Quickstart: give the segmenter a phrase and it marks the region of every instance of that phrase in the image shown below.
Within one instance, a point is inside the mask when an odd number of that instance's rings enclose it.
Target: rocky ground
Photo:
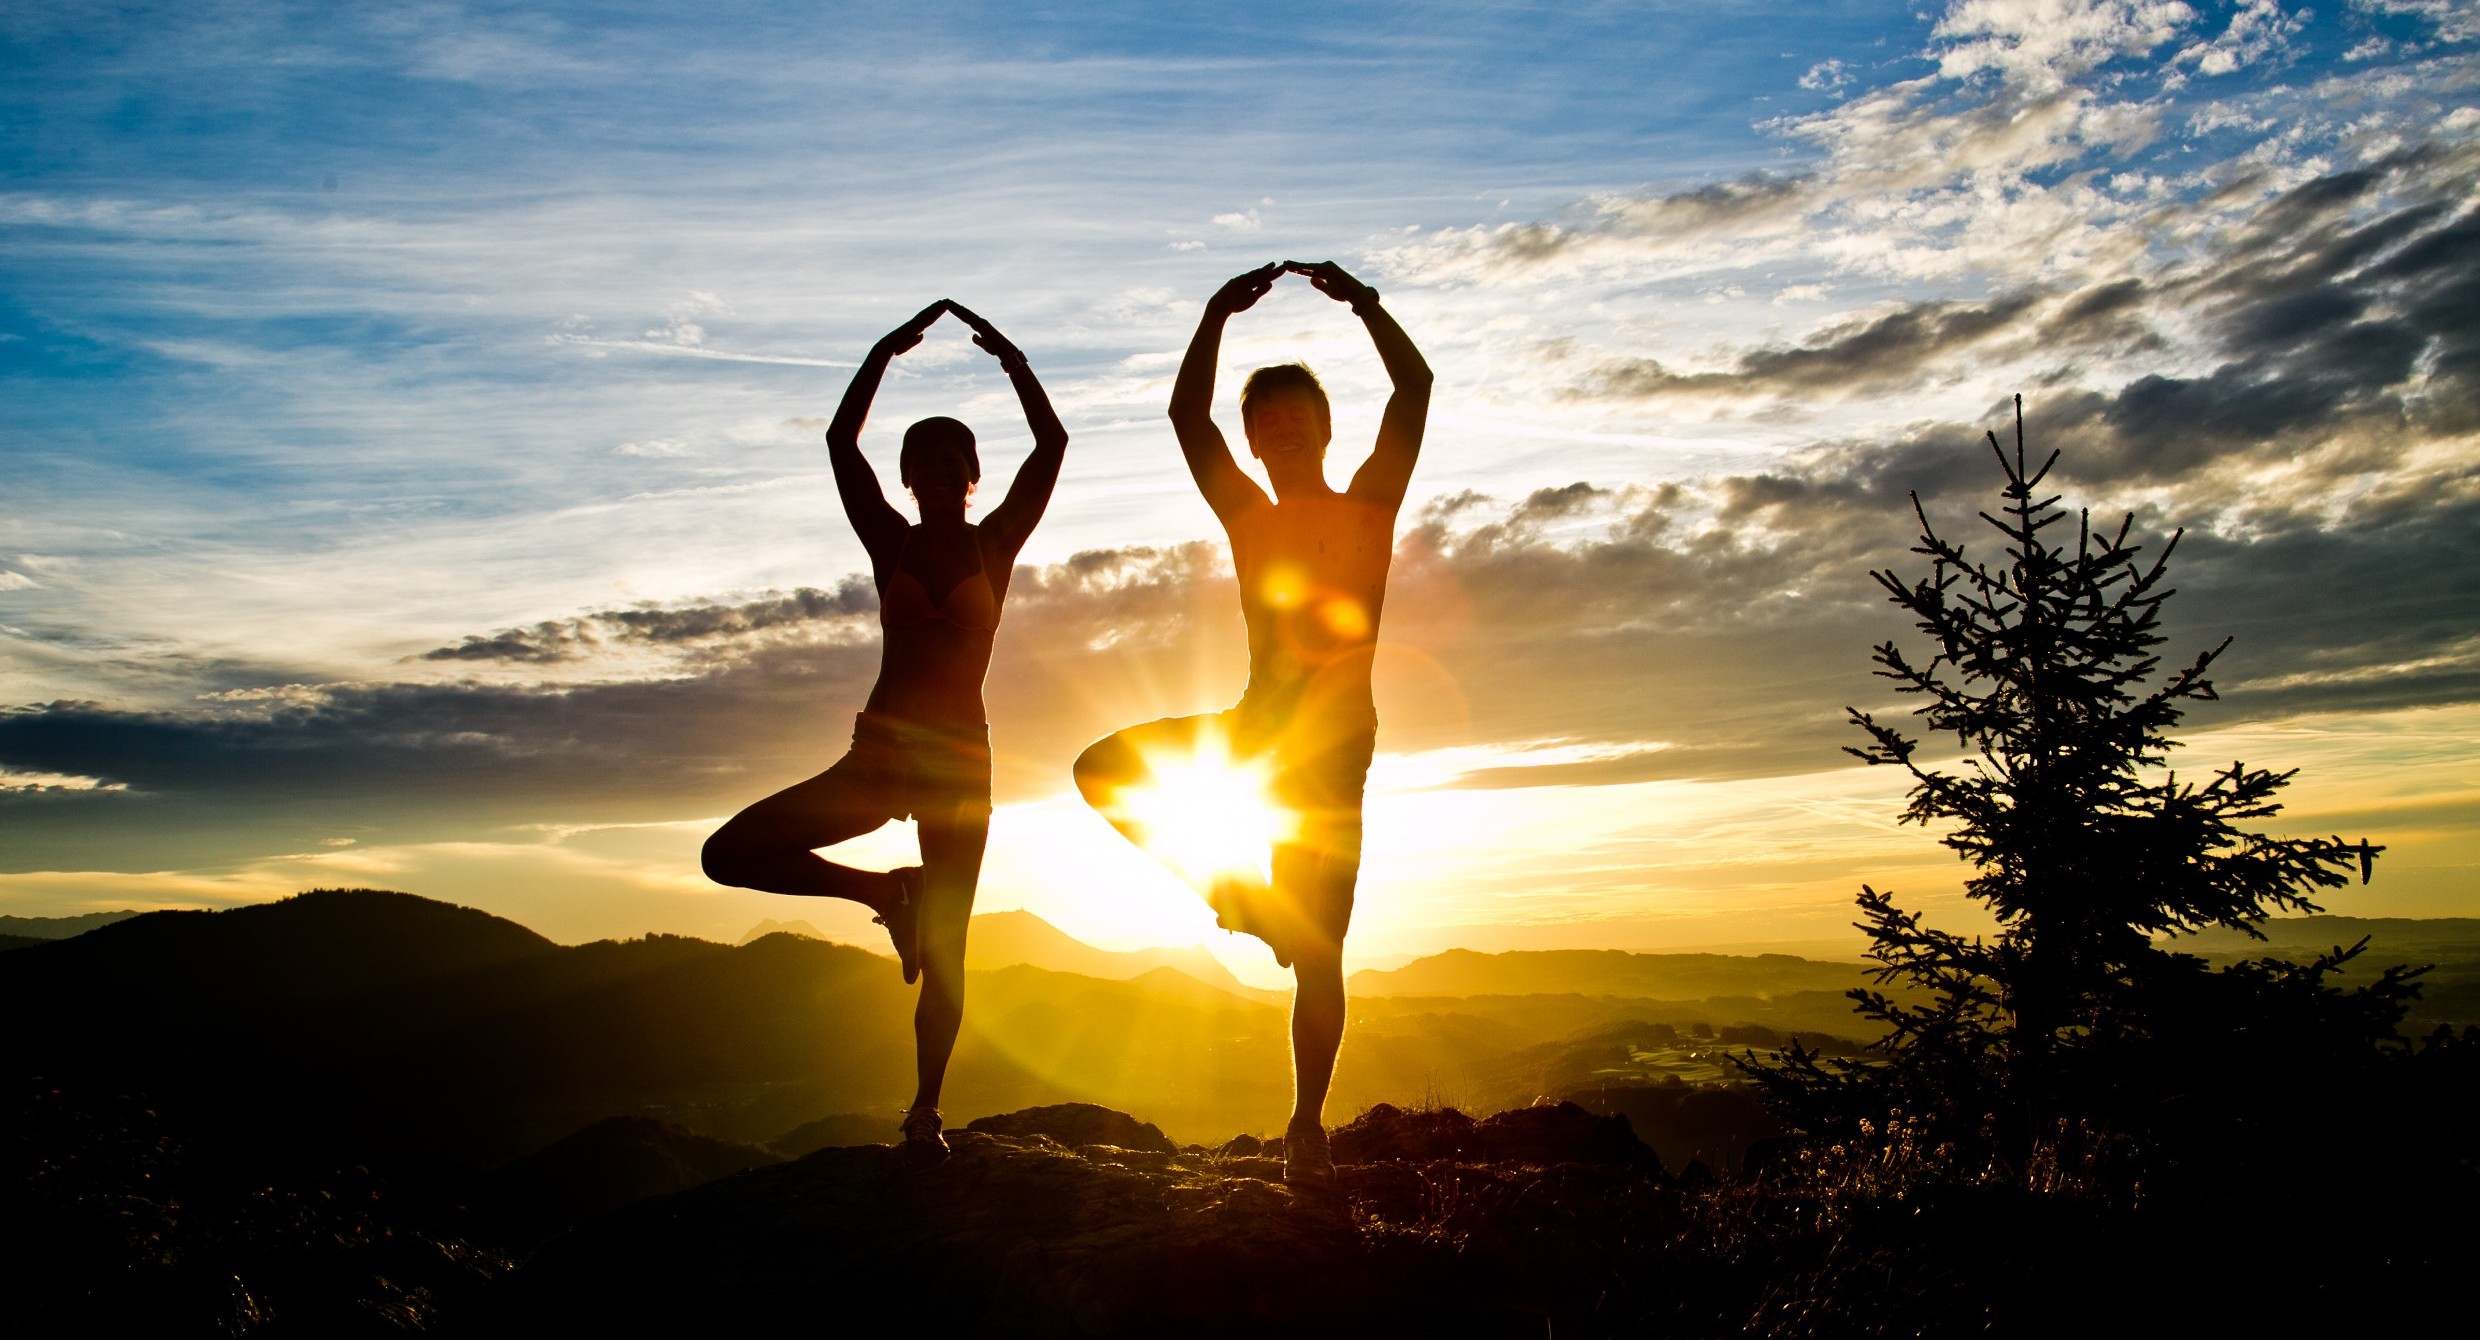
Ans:
[[[915,1334],[1119,1335],[1445,1331],[1536,1335],[1600,1333],[1660,1305],[1625,1259],[1680,1236],[1690,1216],[1688,1202],[1620,1119],[1557,1104],[1474,1121],[1450,1110],[1410,1114],[1382,1106],[1334,1134],[1339,1173],[1333,1189],[1307,1193],[1283,1184],[1280,1150],[1240,1139],[1218,1150],[1176,1148],[1153,1127],[1098,1108],[1035,1109],[952,1133],[953,1155],[927,1167],[884,1145],[826,1149],[623,1210],[550,1245],[507,1285],[491,1330],[690,1330],[898,1319]]]
[[[2303,1214],[2296,1180],[2269,1179],[2238,1197],[2129,1205],[2007,1176],[1958,1176],[1896,1126],[1829,1144],[1768,1145],[1719,1181],[1694,1164],[1670,1176],[1622,1118],[1555,1103],[1485,1117],[1377,1107],[1335,1131],[1336,1183],[1315,1193],[1282,1184],[1280,1148],[1241,1137],[1214,1149],[1177,1146],[1152,1124],[1090,1104],[1029,1109],[973,1122],[944,1161],[925,1165],[886,1145],[830,1145],[794,1158],[633,1117],[600,1122],[497,1171],[400,1161],[377,1167],[187,1135],[132,1096],[37,1086],[0,1121],[0,1146],[19,1173],[0,1182],[0,1222],[18,1230],[0,1268],[10,1334],[319,1337],[771,1334],[884,1328],[900,1335],[1448,1335],[1798,1338],[2113,1334],[2390,1334],[2467,1310],[2470,1231],[2445,1232],[2386,1187],[2350,1185]],[[2280,1243],[2279,1286],[2263,1271]]]

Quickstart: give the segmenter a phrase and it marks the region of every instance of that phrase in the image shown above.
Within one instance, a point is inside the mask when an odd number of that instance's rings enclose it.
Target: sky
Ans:
[[[736,807],[833,761],[876,666],[875,600],[819,440],[853,362],[881,332],[938,296],[975,307],[1025,347],[1073,435],[1060,490],[1015,579],[989,687],[1000,801],[981,907],[1025,907],[1105,947],[1203,942],[1260,979],[1272,965],[1070,798],[1066,762],[1110,728],[1234,700],[1246,671],[1229,565],[1162,417],[1171,375],[1203,300],[1227,276],[1275,258],[1336,259],[1376,286],[1439,374],[1426,449],[1404,514],[1377,672],[1382,729],[1353,952],[1366,964],[1439,949],[1853,944],[1850,897],[1864,880],[1964,926],[1960,868],[1929,831],[1895,825],[1903,780],[1853,763],[1844,707],[1897,713],[1868,649],[1908,632],[1867,573],[1914,566],[1909,494],[1950,531],[1997,499],[1984,431],[2010,429],[2014,393],[2067,501],[2178,544],[2169,657],[2235,638],[2178,761],[2300,769],[2275,832],[2362,835],[2390,847],[2375,883],[2327,899],[2351,915],[2480,915],[2480,18],[2452,1],[1967,0],[1947,6],[1692,4],[629,6],[41,5],[0,15],[0,909],[21,915],[255,901],[311,886],[387,886],[487,908],[569,941],[663,930],[730,939],[770,916],[871,944],[863,912],[710,886],[695,848]],[[1373,432],[1385,377],[1350,315],[1294,279],[1233,324],[1217,408],[1228,429],[1246,368],[1305,357],[1334,392],[1339,480]],[[890,376],[863,442],[888,477],[900,425],[931,412],[966,418],[1003,481],[1030,441],[996,365],[945,325]],[[858,863],[907,860],[901,825],[852,845]]]

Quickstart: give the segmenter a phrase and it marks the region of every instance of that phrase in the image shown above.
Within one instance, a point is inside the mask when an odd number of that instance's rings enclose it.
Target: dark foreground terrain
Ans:
[[[1054,1108],[987,1123],[1016,1133],[956,1132],[953,1157],[928,1167],[884,1146],[830,1149],[626,1210],[550,1245],[499,1293],[491,1320],[516,1332],[564,1324],[681,1328],[797,1323],[869,1309],[906,1310],[925,1331],[1039,1335],[1242,1334],[1278,1327],[1382,1332],[1400,1325],[1533,1333],[1547,1316],[1579,1323],[1634,1308],[1608,1271],[1639,1215],[1663,1216],[1659,1162],[1616,1120],[1560,1105],[1512,1112],[1476,1123],[1450,1111],[1408,1115],[1381,1108],[1339,1133],[1345,1166],[1332,1194],[1301,1195],[1281,1184],[1281,1162],[1245,1139],[1219,1151],[1172,1149],[1157,1131],[1095,1108]],[[1152,1149],[1070,1142],[1099,1115],[1138,1129]]]
[[[1307,1194],[1281,1183],[1280,1147],[1240,1137],[1217,1149],[1176,1146],[1154,1126],[1093,1105],[1060,1105],[978,1120],[943,1163],[924,1164],[887,1145],[829,1146],[793,1159],[640,1119],[609,1120],[492,1174],[439,1165],[341,1166],[220,1150],[167,1133],[148,1111],[45,1092],[17,1115],[10,1143],[33,1173],[10,1187],[4,1213],[19,1244],[5,1271],[13,1333],[301,1336],[687,1335],[891,1328],[918,1335],[1902,1336],[2152,1334],[2358,1334],[2452,1316],[2464,1303],[2469,1226],[2398,1218],[2402,1197],[2363,1197],[2359,1214],[2305,1224],[2291,1188],[2214,1204],[2133,1205],[1937,1175],[1900,1128],[1829,1150],[1760,1149],[1746,1174],[1668,1173],[1624,1121],[1556,1103],[1474,1120],[1452,1110],[1373,1109],[1335,1132],[1336,1186]]]
[[[943,1165],[908,1163],[868,1096],[903,1091],[906,1002],[885,959],[779,934],[736,947],[664,938],[566,948],[483,914],[397,894],[325,893],[227,913],[157,913],[0,953],[0,994],[14,1025],[0,1119],[0,1322],[10,1334],[300,1337],[763,1333],[888,1327],[925,1335],[1163,1335],[1858,1336],[2375,1333],[2467,1309],[2474,1161],[2449,1126],[2480,1099],[2480,1033],[2432,1039],[2383,1094],[2335,1083],[2333,1066],[2278,1039],[2235,1050],[2267,1099],[2129,1170],[2123,1145],[2061,1134],[2016,1169],[1975,1163],[1898,1113],[1792,1141],[1726,1060],[1780,1042],[1763,1023],[1848,967],[1699,956],[1455,956],[1369,981],[1346,1060],[1363,1092],[1430,1093],[1417,1109],[1338,1099],[1338,1185],[1318,1195],[1283,1186],[1279,1149],[1246,1135],[1284,1077],[1280,1010],[1153,964],[1125,982],[1018,964],[975,975],[984,1022],[960,1052],[955,1117],[980,1112]],[[1472,1095],[1478,1121],[1442,1104],[1434,1081]]]

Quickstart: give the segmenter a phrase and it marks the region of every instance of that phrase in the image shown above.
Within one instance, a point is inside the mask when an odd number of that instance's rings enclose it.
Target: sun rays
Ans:
[[[1272,849],[1296,837],[1298,819],[1270,795],[1271,771],[1266,758],[1236,758],[1223,731],[1208,728],[1198,734],[1194,749],[1147,751],[1145,759],[1151,779],[1119,789],[1112,798],[1115,808],[1141,828],[1143,846],[1202,892],[1231,879],[1270,883]]]

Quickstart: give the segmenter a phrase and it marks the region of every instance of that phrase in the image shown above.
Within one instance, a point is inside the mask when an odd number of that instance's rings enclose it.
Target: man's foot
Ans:
[[[1268,945],[1279,967],[1290,968],[1292,957],[1283,939],[1276,934],[1256,905],[1257,901],[1272,895],[1261,882],[1234,877],[1226,877],[1216,881],[1208,894],[1208,900],[1216,915],[1218,928],[1254,936]]]
[[[1284,1139],[1285,1180],[1288,1185],[1315,1189],[1331,1187],[1336,1176],[1327,1132],[1319,1123],[1295,1120],[1287,1128]]]
[[[894,892],[891,900],[873,920],[886,927],[898,956],[903,979],[909,985],[918,979],[918,922],[922,869],[918,866],[898,868],[889,872],[894,878]]]
[[[951,1152],[942,1134],[943,1120],[939,1109],[918,1107],[907,1111],[899,1127],[903,1134],[902,1151],[908,1156],[927,1161],[942,1160]]]

